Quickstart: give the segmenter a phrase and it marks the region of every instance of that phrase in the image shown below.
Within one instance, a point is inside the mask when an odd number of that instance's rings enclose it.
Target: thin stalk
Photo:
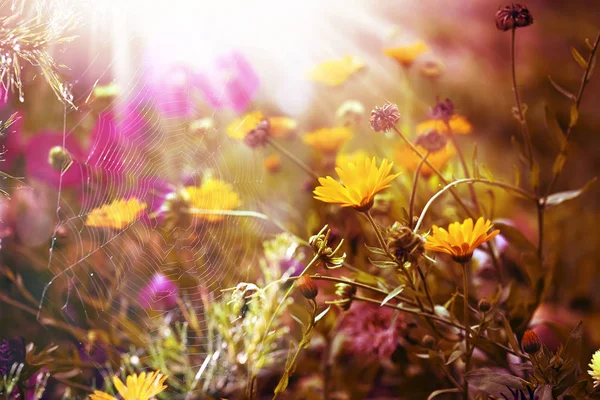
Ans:
[[[421,169],[423,165],[430,153],[429,150],[421,160],[415,172],[415,175],[411,194],[410,198],[409,209],[409,226],[412,227],[414,226],[413,216],[414,208],[414,203],[416,195],[417,187]]]
[[[465,400],[468,400],[468,383],[466,379],[466,376],[469,371],[470,363],[470,342],[469,338],[470,334],[469,309],[468,281],[467,263],[461,263],[463,278],[463,290],[464,296],[463,301],[463,305],[465,332],[465,352],[466,356],[465,365],[465,377],[463,390],[463,396]]]
[[[447,127],[448,134],[459,158],[464,174],[467,179],[471,178],[468,166],[465,159],[464,155],[457,141],[453,131],[449,123],[449,121],[445,121],[446,129]],[[478,214],[481,215],[481,208],[475,191],[472,185],[469,185],[469,189],[471,196],[472,201]]]
[[[518,115],[526,151],[526,154],[530,169],[533,165],[532,142],[528,129],[527,123],[524,116],[517,86],[515,54],[516,34],[516,27],[513,27],[511,35],[511,59],[512,81],[512,86],[515,97]]]
[[[278,144],[278,143],[271,138],[267,138],[267,143],[273,147],[276,150],[289,159],[293,162],[305,172],[309,175],[316,180],[318,181],[319,175],[302,161],[286,149]]]
[[[466,179],[457,180],[448,184],[434,195],[430,199],[422,211],[414,230],[415,232],[419,229],[423,222],[423,220],[429,208],[437,198],[447,191],[452,191],[453,186],[466,183],[481,183],[502,188],[508,191],[512,191],[531,200],[537,201],[537,197],[533,194],[515,186],[499,182],[495,182],[484,179],[474,178]]]

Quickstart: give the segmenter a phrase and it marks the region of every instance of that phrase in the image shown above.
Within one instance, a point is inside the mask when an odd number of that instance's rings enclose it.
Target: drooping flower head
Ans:
[[[85,226],[102,227],[117,229],[123,229],[136,221],[147,207],[145,203],[140,201],[136,198],[131,198],[127,200],[120,199],[92,210],[88,215],[86,219]]]
[[[515,28],[530,26],[533,22],[533,17],[526,6],[512,3],[514,4],[504,6],[497,11],[495,19],[496,25],[497,28],[502,31],[507,31]]]
[[[329,176],[325,178],[319,178],[320,185],[313,192],[316,199],[328,203],[339,204],[343,207],[352,207],[360,212],[368,211],[373,205],[375,195],[380,192],[391,186],[390,182],[400,174],[391,173],[393,163],[386,159],[384,159],[379,167],[377,167],[375,157],[371,158],[365,157],[354,162],[350,162],[344,166],[335,168],[340,179],[341,183]]]
[[[322,128],[306,134],[303,137],[303,142],[312,147],[316,150],[322,153],[329,154],[336,153],[341,147],[344,144],[352,137],[352,131],[349,127],[343,126],[332,128]]]
[[[474,226],[472,218],[466,219],[462,224],[458,222],[451,223],[446,230],[435,225],[432,226],[432,233],[426,237],[425,249],[431,250],[448,254],[456,261],[460,263],[464,263],[470,260],[475,249],[482,244],[490,240],[500,233],[500,230],[495,230],[490,233],[487,232],[492,228],[492,223],[481,216]]]
[[[394,128],[400,119],[400,114],[396,104],[391,103],[387,103],[381,107],[377,106],[371,111],[370,123],[372,128],[377,132],[385,131],[386,132]]]
[[[590,370],[588,370],[589,375],[591,376],[594,382],[594,386],[595,388],[600,386],[600,350],[597,350],[592,357],[590,364],[589,363]]]
[[[167,387],[164,383],[168,377],[156,371],[148,374],[145,371],[139,374],[128,375],[126,379],[126,385],[117,377],[113,376],[113,382],[115,387],[123,400],[149,400],[166,389]],[[96,390],[90,397],[91,400],[118,400],[115,397],[101,391]]]
[[[402,46],[385,48],[383,49],[384,54],[392,58],[405,67],[410,67],[419,56],[429,50],[429,48],[425,42],[419,40],[410,44]]]

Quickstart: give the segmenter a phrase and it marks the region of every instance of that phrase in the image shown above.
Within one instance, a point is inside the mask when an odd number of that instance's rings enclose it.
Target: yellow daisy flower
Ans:
[[[241,201],[238,194],[234,190],[231,184],[215,179],[208,179],[200,187],[194,186],[185,187],[180,192],[181,198],[189,203],[190,207],[189,213],[201,219],[212,222],[218,222],[224,220],[224,215],[216,213],[214,214],[205,211],[226,211],[235,209],[241,205]]]
[[[96,227],[107,227],[117,229],[122,229],[128,226],[136,220],[140,215],[142,211],[146,209],[147,205],[135,198],[133,198],[126,200],[116,200],[111,203],[92,210],[88,215],[86,219],[85,225]]]
[[[254,129],[264,118],[263,114],[259,111],[255,111],[247,114],[238,119],[237,119],[230,123],[226,129],[227,134],[232,138],[242,140],[247,134],[247,133]]]
[[[368,157],[368,153],[363,149],[359,149],[352,152],[346,153],[339,153],[336,157],[336,167],[343,167],[351,163],[357,164],[361,160],[363,160]]]
[[[594,386],[595,388],[600,386],[600,350],[597,350],[594,354],[589,365],[591,369],[587,371],[592,378],[594,382]]]
[[[454,114],[450,119],[449,124],[452,130],[453,134],[471,134],[473,129],[471,124],[466,117],[458,114]],[[434,129],[441,133],[448,133],[446,125],[442,120],[433,119],[431,120],[427,120],[418,124],[416,128],[418,133],[421,134],[430,130]]]
[[[460,263],[464,263],[470,260],[475,249],[479,246],[495,237],[501,231],[495,230],[488,234],[487,232],[493,227],[490,221],[480,217],[474,226],[472,218],[466,219],[463,223],[455,222],[450,224],[447,231],[434,225],[432,227],[432,233],[426,237],[425,249],[431,250],[448,254],[456,261]]]
[[[336,153],[341,147],[344,144],[352,137],[352,129],[345,126],[339,126],[341,127],[329,128],[322,128],[306,134],[303,137],[304,143],[323,153]]]
[[[315,187],[314,194],[315,199],[328,203],[339,204],[343,207],[352,207],[358,211],[365,212],[369,210],[373,205],[375,195],[380,192],[391,186],[389,183],[399,175],[391,173],[393,163],[386,159],[384,159],[379,167],[377,167],[375,157],[371,158],[366,157],[360,159],[355,162],[350,162],[344,166],[337,167],[336,171],[340,178],[341,183],[329,176],[325,178],[319,178],[319,182],[322,186]]]
[[[338,60],[332,60],[322,63],[309,72],[308,75],[309,79],[334,87],[342,85],[352,75],[365,67],[364,62],[357,57],[348,55]]]
[[[398,165],[404,168],[409,172],[414,173],[421,161],[421,158],[409,147],[405,145],[402,145],[395,148],[394,153],[394,157]],[[445,148],[435,153],[430,154],[427,158],[427,161],[437,169],[440,170],[456,155],[454,148],[448,143]],[[423,164],[420,171],[421,176],[426,179],[430,178],[434,173],[432,169],[426,164]],[[427,151],[421,146],[415,146],[421,154],[425,155]]]
[[[159,393],[165,390],[167,386],[163,384],[168,377],[156,371],[148,374],[144,372],[127,376],[126,381],[126,386],[117,376],[113,377],[113,381],[114,385],[122,399],[123,400],[149,400]],[[117,400],[117,398],[104,392],[96,390],[90,397],[91,400]]]
[[[384,48],[384,54],[394,59],[401,64],[406,67],[410,67],[417,57],[426,52],[430,50],[427,44],[420,40],[418,40],[411,44],[397,47]]]

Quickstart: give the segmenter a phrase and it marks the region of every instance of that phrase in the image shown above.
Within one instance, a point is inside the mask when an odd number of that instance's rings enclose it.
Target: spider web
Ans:
[[[44,285],[37,316],[62,314],[70,326],[104,329],[111,323],[109,316],[123,315],[142,332],[154,335],[159,321],[167,316],[175,306],[165,307],[160,295],[148,303],[140,299],[158,273],[177,284],[179,295],[201,316],[201,293],[207,293],[215,300],[221,296],[220,289],[247,278],[255,250],[243,244],[253,243],[262,230],[262,222],[256,218],[227,215],[215,223],[196,216],[177,228],[165,227],[165,216],[161,208],[168,195],[186,186],[200,186],[207,180],[216,179],[229,183],[240,196],[243,210],[257,209],[258,192],[262,181],[262,164],[258,162],[258,156],[240,142],[227,136],[224,128],[235,115],[231,111],[211,108],[193,80],[197,71],[168,58],[156,63],[134,32],[119,33],[118,43],[94,34],[86,65],[72,76],[75,109],[64,107],[60,145],[69,152],[74,162],[58,176],[55,201],[56,221],[47,255],[47,267],[53,277]],[[122,230],[87,226],[85,221],[92,211],[115,200],[137,198],[147,204],[146,212]],[[114,85],[119,91],[118,97],[100,98],[89,95],[104,85]],[[193,122],[202,119],[216,120],[216,127],[201,131],[193,128]],[[232,80],[235,72],[222,71],[215,79]],[[200,343],[207,339],[189,331],[189,341]],[[225,103],[228,94],[222,91],[213,93]],[[214,62],[215,54],[206,54],[206,64]],[[114,51],[110,57],[104,57],[106,47]],[[61,242],[63,234],[68,237],[66,245]],[[214,201],[218,204],[226,200],[217,197]]]

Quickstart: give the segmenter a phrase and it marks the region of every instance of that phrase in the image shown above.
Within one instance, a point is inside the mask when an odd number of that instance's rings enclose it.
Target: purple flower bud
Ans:
[[[172,308],[176,305],[176,301],[178,296],[178,286],[161,273],[156,273],[150,282],[140,292],[138,298],[141,305],[146,309],[151,309],[159,311],[167,310]]]
[[[448,123],[454,114],[455,108],[453,102],[448,98],[443,101],[438,101],[431,111],[431,117],[434,119],[438,119]]]
[[[25,362],[26,351],[24,338],[20,337],[9,339],[0,339],[0,377],[8,374],[15,363],[19,364]]]

